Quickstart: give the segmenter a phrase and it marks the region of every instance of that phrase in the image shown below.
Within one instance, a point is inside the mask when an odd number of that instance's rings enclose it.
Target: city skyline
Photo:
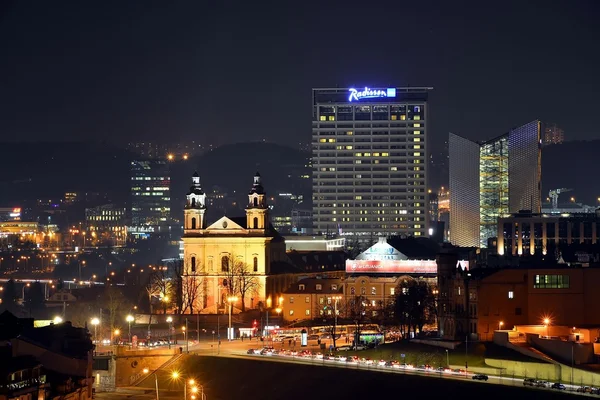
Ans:
[[[3,92],[0,97],[3,140],[58,140],[157,141],[166,137],[181,142],[196,140],[217,145],[245,141],[265,140],[290,146],[310,141],[310,88],[315,87],[386,87],[391,83],[408,86],[431,85],[436,89],[431,97],[431,152],[441,146],[449,130],[476,141],[535,119],[557,122],[570,140],[595,138],[595,122],[581,115],[593,115],[594,93],[600,89],[600,80],[591,68],[599,62],[597,52],[589,51],[598,37],[598,27],[593,24],[600,6],[583,0],[577,8],[566,2],[540,3],[503,3],[503,8],[487,11],[474,2],[471,7],[457,7],[437,2],[413,4],[382,4],[372,7],[367,19],[376,20],[378,16],[397,15],[401,23],[380,23],[377,29],[348,29],[355,15],[361,15],[359,5],[347,1],[341,9],[333,4],[320,4],[318,14],[305,2],[292,13],[283,8],[241,4],[235,16],[219,4],[167,6],[150,2],[104,2],[100,5],[5,3],[0,7],[0,42],[7,49],[0,76]],[[415,36],[399,45],[385,38]],[[268,113],[271,124],[260,122]],[[338,38],[329,43],[322,37]],[[541,62],[551,56],[553,63]],[[236,100],[244,105],[232,107]],[[578,98],[576,103],[565,99]]]

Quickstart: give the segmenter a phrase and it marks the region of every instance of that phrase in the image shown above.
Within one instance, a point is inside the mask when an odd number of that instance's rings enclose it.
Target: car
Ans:
[[[459,374],[464,374],[467,372],[463,369],[455,369],[451,371],[454,373]]]
[[[544,381],[540,380],[536,382],[536,387],[541,387],[545,388],[549,387],[550,384],[546,381]]]
[[[387,361],[385,360],[380,360],[377,362],[377,366],[382,367],[386,366]]]
[[[481,380],[486,381],[488,380],[488,376],[484,374],[476,374],[472,376],[473,381],[474,380]]]
[[[537,383],[535,379],[529,378],[527,378],[523,380],[523,385],[526,386],[536,386]]]
[[[359,362],[359,358],[356,356],[352,356],[347,358],[346,362],[352,364],[358,364]]]
[[[336,361],[341,362],[345,362],[347,361],[347,357],[345,356],[336,356]]]
[[[314,358],[322,360],[324,357],[322,353],[319,352],[315,354],[314,357]]]
[[[249,349],[247,352],[247,354],[252,355],[256,354],[255,351],[255,349]]]
[[[427,365],[422,365],[416,368],[418,369],[427,371],[432,370],[432,367],[430,365],[426,364]]]
[[[440,373],[444,372],[445,368],[440,366],[441,367],[439,367],[435,370]]]
[[[404,363],[399,365],[401,366],[399,367],[406,369],[414,369],[414,366],[410,364]]]
[[[366,365],[373,365],[374,361],[368,358],[363,358],[359,361],[362,363]]]
[[[551,387],[552,389],[561,390],[566,390],[566,386],[564,384],[558,383],[553,383]]]
[[[385,365],[386,367],[397,368],[398,368],[399,364],[398,361],[390,360],[392,361],[387,361]]]
[[[577,388],[576,392],[582,393],[586,393],[591,391],[591,388],[590,388],[586,386],[582,386],[582,387]]]
[[[357,345],[355,346],[354,346],[353,350],[358,351],[366,350],[366,346],[361,345]]]
[[[594,394],[599,395],[600,393],[600,389],[598,388],[591,388],[590,394]]]
[[[339,351],[350,351],[352,350],[352,346],[348,345],[344,345],[339,347],[336,349]]]

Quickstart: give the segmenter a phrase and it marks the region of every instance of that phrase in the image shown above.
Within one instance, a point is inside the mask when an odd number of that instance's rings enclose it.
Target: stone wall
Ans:
[[[115,375],[115,387],[131,386],[144,376],[143,369],[148,368],[150,372],[154,371],[173,358],[179,351],[178,347],[170,349],[138,350],[130,350],[126,348],[118,347],[116,352],[115,363],[116,372]]]

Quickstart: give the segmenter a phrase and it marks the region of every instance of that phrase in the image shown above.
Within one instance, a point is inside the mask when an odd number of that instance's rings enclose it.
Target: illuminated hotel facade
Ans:
[[[429,87],[398,87],[394,88],[353,88],[313,89],[312,157],[313,163],[313,220],[315,232],[327,232],[359,236],[378,236],[391,234],[425,236],[428,228],[427,161],[428,97]]]
[[[485,142],[478,143],[454,134],[449,134],[450,186],[450,240],[452,244],[465,247],[487,247],[488,238],[496,237],[498,218],[522,210],[529,210],[538,214],[541,210],[541,122],[536,120],[512,130],[506,134]]]
[[[163,231],[167,231],[170,221],[170,172],[168,163],[164,160],[137,160],[131,162],[130,172],[131,176],[131,221],[130,232],[134,234],[142,233],[143,234]]]

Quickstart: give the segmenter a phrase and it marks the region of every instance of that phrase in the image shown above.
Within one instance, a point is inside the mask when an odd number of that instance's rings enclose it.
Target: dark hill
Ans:
[[[591,141],[575,141],[544,147],[542,151],[542,198],[546,199],[549,190],[559,188],[573,188],[573,192],[563,195],[566,197],[561,197],[561,201],[568,201],[568,196],[574,196],[577,202],[582,202],[589,205],[597,205],[600,194],[600,183],[597,170],[600,160],[600,139]]]

